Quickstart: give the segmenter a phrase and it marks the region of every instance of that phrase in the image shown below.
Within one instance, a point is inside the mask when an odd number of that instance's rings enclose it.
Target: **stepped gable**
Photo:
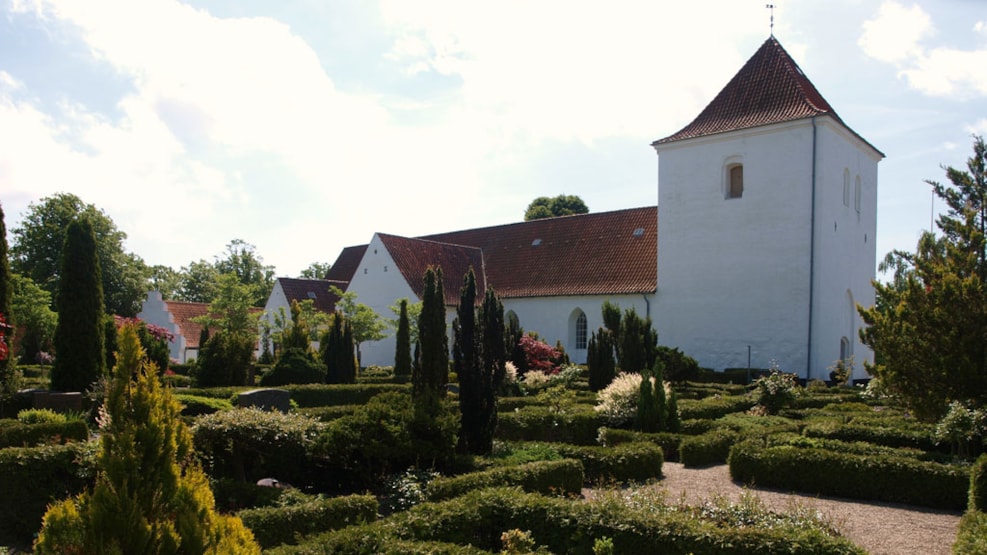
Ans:
[[[674,134],[653,142],[652,146],[698,137],[812,117],[823,114],[829,115],[843,123],[836,113],[777,40],[772,35],[759,49],[704,110],[686,127]]]
[[[378,233],[377,235],[391,256],[402,275],[419,299],[423,298],[424,288],[423,276],[428,267],[441,267],[443,274],[443,286],[446,305],[458,305],[464,277],[472,266],[476,279],[478,300],[481,300],[486,287],[484,276],[484,260],[480,248],[423,239],[408,238]]]
[[[482,250],[486,282],[503,298],[652,293],[657,289],[657,208],[652,206],[607,212],[549,218],[497,226],[429,235],[419,238],[448,244],[474,246]]]
[[[206,316],[208,313],[209,303],[184,302],[178,301],[164,301],[168,311],[172,316],[174,322],[178,327],[178,331],[181,336],[185,338],[186,344],[186,348],[198,349],[200,347],[199,342],[202,326],[197,323],[192,321],[192,318]]]

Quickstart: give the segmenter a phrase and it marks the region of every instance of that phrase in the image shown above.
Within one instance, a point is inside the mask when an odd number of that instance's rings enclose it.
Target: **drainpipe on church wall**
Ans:
[[[812,357],[813,323],[814,293],[815,239],[816,201],[816,190],[817,138],[816,115],[811,118],[812,128],[811,197],[810,232],[809,300],[808,315],[808,325],[806,378],[807,382],[812,379],[811,373]]]

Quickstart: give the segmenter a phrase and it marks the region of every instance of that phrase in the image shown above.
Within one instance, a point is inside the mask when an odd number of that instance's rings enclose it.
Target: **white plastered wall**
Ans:
[[[142,308],[136,317],[146,323],[164,328],[173,334],[174,340],[169,343],[169,357],[183,364],[196,357],[193,356],[186,358],[186,339],[181,335],[178,325],[174,321],[173,316],[168,310],[160,291],[150,291],[142,304]]]

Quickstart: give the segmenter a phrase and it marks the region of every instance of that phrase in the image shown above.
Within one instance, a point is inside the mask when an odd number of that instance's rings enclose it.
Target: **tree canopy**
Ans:
[[[589,209],[584,202],[579,196],[561,194],[555,197],[538,197],[530,203],[525,212],[524,220],[528,221],[545,218],[569,215],[589,213]]]
[[[112,220],[105,212],[69,193],[58,193],[52,196],[44,198],[37,204],[31,203],[19,226],[12,230],[13,241],[10,249],[12,270],[27,277],[54,296],[58,290],[61,273],[62,250],[65,243],[66,228],[71,222],[83,217],[90,220],[95,239],[102,275],[102,284],[106,312],[123,316],[134,316],[139,310],[147,289],[148,270],[141,258],[124,250],[123,243],[128,235],[118,229]]]
[[[938,233],[924,232],[914,253],[894,250],[882,263],[882,270],[893,270],[893,277],[889,283],[875,283],[876,301],[874,307],[858,309],[867,327],[861,330],[861,340],[875,350],[877,363],[867,368],[888,389],[902,398],[920,417],[935,418],[943,415],[951,401],[971,402],[982,406],[987,400],[987,220],[987,148],[982,137],[974,137],[974,156],[968,159],[966,171],[950,167],[944,168],[950,185],[927,180],[937,197],[944,201],[946,209],[937,220]]]

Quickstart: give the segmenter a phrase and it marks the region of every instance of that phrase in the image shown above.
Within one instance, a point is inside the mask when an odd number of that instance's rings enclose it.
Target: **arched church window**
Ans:
[[[846,362],[851,356],[850,349],[850,343],[848,338],[845,336],[840,339],[840,355],[839,360]]]
[[[733,164],[728,167],[728,183],[727,198],[732,199],[737,198],[741,198],[743,194],[744,183],[743,174],[743,164]]]
[[[575,343],[576,349],[587,349],[587,319],[584,312],[580,311],[580,312],[576,320],[575,331]]]
[[[850,202],[850,174],[849,169],[845,169],[843,175],[843,205],[849,208]]]

